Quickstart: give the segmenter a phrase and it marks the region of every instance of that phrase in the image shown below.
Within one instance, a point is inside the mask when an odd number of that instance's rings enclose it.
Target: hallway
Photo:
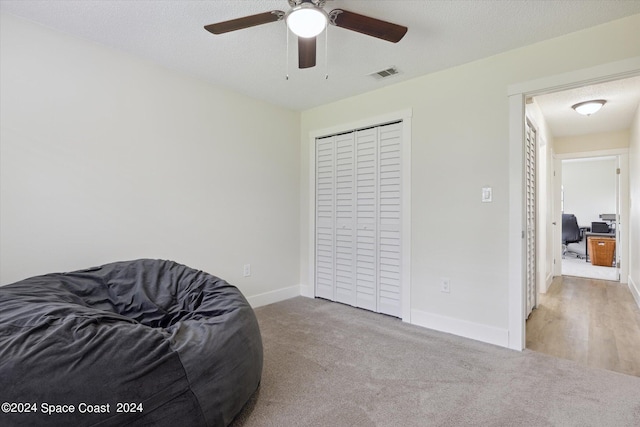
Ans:
[[[554,279],[547,294],[539,294],[538,308],[533,311],[526,323],[526,345],[527,349],[570,360],[589,366],[615,371],[631,375],[640,376],[640,310],[626,284],[615,282],[566,276],[559,276]]]

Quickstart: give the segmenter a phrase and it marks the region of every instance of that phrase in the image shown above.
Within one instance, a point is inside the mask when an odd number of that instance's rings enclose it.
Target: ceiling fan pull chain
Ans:
[[[288,82],[289,78],[289,31],[287,26],[285,26],[286,38],[286,63],[285,78]]]
[[[325,80],[327,80],[329,76],[328,73],[328,37],[329,27],[328,25],[325,29]]]

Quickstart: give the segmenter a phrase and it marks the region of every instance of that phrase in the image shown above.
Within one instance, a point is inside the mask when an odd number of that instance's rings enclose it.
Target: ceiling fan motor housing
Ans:
[[[326,2],[326,0],[288,0],[289,5],[293,8],[294,7],[301,5],[303,3],[310,3],[319,8],[323,8]]]
[[[317,6],[309,0],[303,2],[289,10],[285,15],[285,19],[290,30],[299,37],[308,38],[315,37],[325,29],[329,19],[329,17],[325,10]]]

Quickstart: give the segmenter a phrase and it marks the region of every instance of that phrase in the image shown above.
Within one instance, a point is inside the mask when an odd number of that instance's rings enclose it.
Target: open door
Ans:
[[[621,173],[622,167],[621,163],[622,161],[621,156],[617,156],[616,173],[616,180],[615,178],[616,186],[616,208],[614,224],[615,228],[615,240],[616,244],[615,257],[615,268],[616,270],[615,275],[618,282],[620,282],[621,276],[620,266],[621,266],[622,241],[621,230],[622,227],[621,222],[621,216],[622,208],[621,204],[622,200],[621,195]]]
[[[526,305],[525,318],[528,318],[532,311],[537,305],[537,283],[536,279],[537,271],[536,259],[537,255],[536,244],[536,226],[537,218],[536,213],[537,207],[536,202],[537,180],[537,147],[536,130],[528,119],[525,119],[525,184],[526,210],[525,214],[526,228],[525,237],[526,241],[525,245],[526,249]]]
[[[553,251],[554,255],[553,266],[553,276],[562,276],[562,255],[563,251],[562,238],[562,213],[564,210],[564,205],[562,181],[562,160],[554,155],[553,162],[553,197],[554,201],[553,208],[553,217],[554,233],[552,237],[553,239]]]

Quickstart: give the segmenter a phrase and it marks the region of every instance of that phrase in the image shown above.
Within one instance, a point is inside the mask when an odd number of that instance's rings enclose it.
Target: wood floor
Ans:
[[[526,325],[526,348],[561,358],[572,360],[585,365],[624,373],[629,375],[640,376],[640,310],[626,284],[615,282],[566,276],[555,277],[547,293],[539,295],[538,308],[531,313]]]

